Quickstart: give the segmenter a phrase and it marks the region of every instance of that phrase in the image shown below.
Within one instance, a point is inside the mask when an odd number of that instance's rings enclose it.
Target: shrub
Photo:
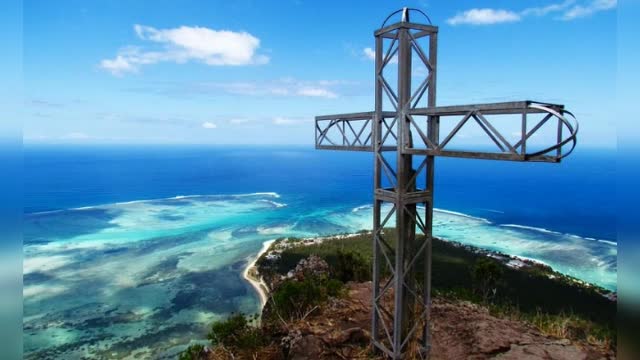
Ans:
[[[502,266],[494,260],[487,258],[480,258],[475,263],[472,269],[473,288],[477,294],[481,297],[484,302],[487,302],[496,296],[498,288],[501,284],[504,271]]]
[[[308,313],[313,311],[314,307],[324,302],[330,297],[334,297],[340,295],[344,284],[335,279],[330,279],[325,276],[307,276],[301,281],[288,280],[282,283],[273,293],[271,299],[274,312],[287,319],[301,319]]]
[[[180,354],[178,359],[181,360],[199,360],[201,357],[204,351],[204,346],[199,344],[195,344],[190,346],[181,353]]]
[[[343,288],[343,283],[335,279],[328,279],[326,283],[326,292],[328,296],[333,297],[339,296],[342,292]]]
[[[336,278],[345,283],[349,281],[354,281],[359,282],[371,280],[371,270],[372,264],[368,261],[360,254],[353,251],[346,251],[338,250],[337,252],[336,265],[334,270]]]
[[[258,315],[254,315],[248,316],[242,313],[232,313],[227,319],[215,322],[211,325],[211,329],[208,335],[210,341],[213,346],[222,345],[229,348],[250,349],[254,349],[262,345],[263,339],[259,329],[251,324],[256,320]]]

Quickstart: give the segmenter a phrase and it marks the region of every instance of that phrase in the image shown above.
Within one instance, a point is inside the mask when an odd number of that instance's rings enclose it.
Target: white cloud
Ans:
[[[202,128],[209,129],[213,129],[217,128],[217,125],[214,123],[210,122],[206,121],[208,122],[204,122],[201,124]]]
[[[372,48],[368,47],[363,49],[363,53],[364,55],[367,59],[375,61],[375,52]],[[398,59],[397,60],[397,55],[396,55],[388,62],[392,64],[397,63]]]
[[[477,25],[489,25],[493,24],[515,22],[520,21],[521,16],[513,11],[498,9],[482,8],[484,9],[471,9],[458,14],[447,20],[447,24],[454,25],[466,24]]]
[[[371,60],[375,60],[375,52],[372,48],[368,47],[364,49],[363,48],[363,52],[365,56],[366,57]]]
[[[132,73],[137,72],[137,66],[133,64],[133,61],[126,59],[122,55],[118,55],[113,59],[105,59],[100,62],[100,67],[112,73],[113,75],[120,76],[128,72]]]
[[[275,117],[273,120],[273,124],[278,125],[291,125],[296,123],[299,121],[290,118],[280,117]]]
[[[230,119],[229,122],[231,124],[237,125],[240,124],[244,124],[249,122],[249,119],[243,118],[233,118],[235,119]]]
[[[578,18],[589,16],[597,12],[613,9],[617,6],[617,0],[583,0],[579,2],[576,0],[565,0],[565,1],[538,7],[530,7],[518,12],[510,10],[485,8],[483,9],[474,8],[457,14],[446,21],[451,25],[459,25],[463,24],[478,25],[489,25],[501,23],[517,22],[528,16],[536,16],[540,17],[555,13],[561,14],[558,18],[562,20],[572,20]]]
[[[333,98],[337,98],[337,94],[329,90],[322,88],[318,88],[306,87],[298,90],[297,94],[301,96],[312,97]]]
[[[260,40],[247,32],[236,32],[225,30],[214,30],[204,27],[197,27],[182,26],[175,28],[161,29],[135,24],[134,30],[138,38],[149,43],[159,45],[152,49],[145,49],[129,46],[121,49],[113,59],[105,59],[100,62],[100,67],[116,75],[121,75],[138,71],[140,66],[162,62],[172,62],[181,64],[191,61],[196,61],[213,66],[236,66],[268,63],[269,57],[256,53],[260,45]]]
[[[617,6],[617,0],[594,0],[589,3],[585,5],[578,5],[574,6],[563,14],[562,19],[565,20],[572,20],[577,18],[586,17],[598,12],[612,9]]]
[[[553,12],[557,12],[562,11],[566,9],[576,2],[575,0],[567,0],[561,3],[556,3],[545,6],[539,7],[534,7],[528,8],[522,11],[521,14],[523,16],[535,15],[536,16],[543,16]]]

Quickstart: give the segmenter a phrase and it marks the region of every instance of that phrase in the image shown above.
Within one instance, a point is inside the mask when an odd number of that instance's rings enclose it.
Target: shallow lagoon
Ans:
[[[24,349],[27,358],[136,357],[172,357],[193,339],[204,339],[210,322],[235,311],[250,313],[259,311],[259,298],[251,286],[242,279],[242,271],[248,260],[257,253],[264,241],[281,236],[303,237],[371,229],[371,207],[364,205],[352,209],[323,207],[313,208],[295,199],[288,199],[275,193],[257,193],[243,195],[181,196],[156,200],[135,201],[25,215],[24,278]],[[535,228],[506,224],[498,225],[484,219],[453,212],[437,211],[434,220],[434,235],[447,239],[537,260],[549,264],[556,270],[615,290],[617,246],[613,243]]]

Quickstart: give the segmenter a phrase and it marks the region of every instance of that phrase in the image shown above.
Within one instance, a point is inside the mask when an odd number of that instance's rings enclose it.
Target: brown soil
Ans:
[[[566,339],[559,339],[544,335],[534,328],[522,322],[498,318],[490,314],[486,308],[471,303],[436,298],[433,302],[431,314],[432,324],[432,346],[430,359],[472,359],[476,360],[485,359],[585,359],[614,359],[614,355],[589,345],[576,343]],[[264,359],[290,359],[295,360],[328,359],[374,359],[369,342],[369,332],[371,317],[371,282],[367,283],[351,283],[347,285],[347,296],[340,299],[333,299],[325,306],[306,318],[292,323],[282,324],[282,338],[271,346],[247,358]],[[231,358],[218,351],[210,354],[209,359]],[[245,358],[236,356],[235,359]]]

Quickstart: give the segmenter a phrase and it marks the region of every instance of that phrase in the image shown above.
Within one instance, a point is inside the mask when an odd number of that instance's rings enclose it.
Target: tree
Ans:
[[[335,271],[335,276],[341,281],[345,283],[349,281],[354,281],[359,282],[371,280],[371,263],[366,260],[362,255],[352,251],[346,251],[338,250]]]
[[[488,258],[482,258],[477,260],[472,269],[473,289],[481,297],[484,302],[488,302],[496,296],[498,288],[502,284],[503,272],[504,274],[503,267],[497,262]]]

